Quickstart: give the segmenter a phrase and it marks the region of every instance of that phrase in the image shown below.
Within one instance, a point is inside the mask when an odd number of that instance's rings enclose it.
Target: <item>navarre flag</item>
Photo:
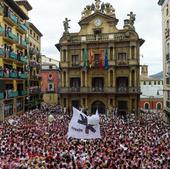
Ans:
[[[67,132],[68,138],[70,138],[85,139],[94,139],[101,138],[100,130],[99,119],[99,115],[97,111],[96,114],[91,116],[88,116],[86,115],[82,112],[73,107],[73,115],[71,120],[69,124],[68,133]]]

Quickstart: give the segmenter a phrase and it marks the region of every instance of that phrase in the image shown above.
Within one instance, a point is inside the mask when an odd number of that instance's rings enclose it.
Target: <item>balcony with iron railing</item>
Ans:
[[[28,60],[27,56],[20,56],[19,61],[20,61],[25,64],[29,63],[28,62]]]
[[[19,90],[18,93],[19,96],[23,96],[27,95],[27,91],[25,90]]]
[[[18,76],[20,79],[27,79],[28,78],[28,74],[26,73],[19,73]]]
[[[41,93],[41,88],[37,86],[32,86],[34,87],[30,87],[29,92],[31,94],[36,94]]]
[[[5,30],[1,25],[0,28],[0,36],[4,36]]]
[[[4,7],[0,4],[0,16],[3,15],[4,11]]]
[[[0,100],[4,99],[4,92],[0,92]]]
[[[12,32],[8,31],[7,30],[5,34],[6,36],[6,37],[10,38],[12,41],[17,42],[19,41],[19,39],[17,35]]]
[[[20,23],[19,26],[22,30],[26,32],[28,30],[28,26],[24,23]]]
[[[129,40],[129,39],[125,34],[124,32],[120,33],[105,33],[98,35],[91,34],[87,35],[80,36],[74,35],[76,36],[72,35],[69,40],[71,43],[78,42],[78,43],[83,42],[88,42],[103,41],[116,41]]]
[[[78,93],[82,94],[86,93],[90,94],[99,93],[103,94],[102,93],[108,94],[112,93],[113,94],[140,94],[141,90],[140,92],[140,87],[123,87],[125,88],[117,87],[119,88],[113,87],[102,87],[104,88],[100,87],[61,87],[63,88],[59,88],[59,93],[64,94],[71,93],[69,94],[74,93]]]
[[[27,42],[26,41],[22,39],[20,43],[22,46],[26,48],[27,46]]]
[[[18,96],[18,91],[8,90],[6,90],[6,99],[13,98]]]
[[[10,52],[9,54],[9,58],[17,60],[17,53],[13,52]]]
[[[17,78],[18,76],[17,72],[10,72],[9,74],[9,78]]]
[[[0,57],[3,57],[4,55],[4,49],[2,48],[0,48]]]

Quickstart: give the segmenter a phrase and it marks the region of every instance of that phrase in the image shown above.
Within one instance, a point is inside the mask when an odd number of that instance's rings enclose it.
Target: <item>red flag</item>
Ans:
[[[99,69],[102,70],[103,70],[103,62],[102,53],[102,49],[100,49],[99,64]]]
[[[93,52],[91,48],[90,50],[90,60],[89,64],[90,68],[92,67],[93,57]]]

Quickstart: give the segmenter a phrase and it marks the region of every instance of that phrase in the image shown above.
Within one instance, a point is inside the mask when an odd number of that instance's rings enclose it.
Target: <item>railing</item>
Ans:
[[[3,15],[4,9],[2,5],[0,5],[0,15]]]
[[[20,44],[25,47],[27,47],[27,44],[25,40],[21,40],[21,43]]]
[[[4,49],[0,48],[0,56],[4,56]]]
[[[27,79],[28,77],[29,76],[25,73],[20,73],[19,72],[18,77],[22,79]]]
[[[16,72],[10,72],[9,75],[10,78],[17,78],[18,76]]]
[[[40,93],[41,91],[42,90],[38,87],[30,87],[30,88],[29,90],[30,94]]]
[[[21,56],[19,60],[24,63],[27,64],[28,60],[29,59],[25,56]]]
[[[76,87],[78,88],[72,87],[63,87],[65,88],[60,88],[59,91],[59,93],[106,93],[110,94],[108,93],[118,94],[122,94],[137,93],[139,94],[140,92],[140,87],[129,87],[125,88],[127,87],[121,88],[122,87],[117,88],[113,87],[104,88],[94,87]]]
[[[1,69],[0,74],[0,78],[4,77],[4,73]]]
[[[5,30],[4,29],[4,28],[0,26],[0,35],[4,35]]]
[[[22,96],[23,96],[27,95],[27,91],[26,90],[22,90],[20,94]]]
[[[0,100],[4,99],[4,93],[2,92],[0,92]]]
[[[29,30],[28,29],[28,27],[24,24],[20,24],[19,26],[25,31]]]
[[[96,35],[92,34],[83,36],[77,36],[77,35],[70,37],[70,41],[73,42],[89,41],[107,41],[111,40],[118,41],[125,40],[129,39],[125,36],[125,33],[114,33],[110,34],[106,33],[107,34]]]
[[[11,98],[19,96],[18,95],[18,91],[15,91],[7,90],[6,93],[7,98]]]
[[[9,57],[13,59],[17,60],[17,54],[14,52],[10,52]]]
[[[13,41],[18,42],[19,38],[18,40],[18,36],[17,36],[13,33],[11,32],[7,32],[8,37],[13,40]]]
[[[16,16],[10,12],[8,14],[9,17],[13,22],[17,24],[18,22],[18,20]]]

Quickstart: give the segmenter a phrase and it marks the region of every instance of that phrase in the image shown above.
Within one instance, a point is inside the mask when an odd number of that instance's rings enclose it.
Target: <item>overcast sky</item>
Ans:
[[[141,64],[145,64],[149,65],[149,74],[157,73],[162,70],[162,44],[161,21],[161,7],[157,5],[158,0],[141,0],[143,1],[137,0],[103,0],[103,2],[108,2],[112,4],[116,11],[115,11],[117,19],[119,19],[118,28],[122,28],[123,23],[126,18],[128,13],[132,10],[136,15],[136,19],[135,24],[136,30],[140,37],[141,38],[145,39],[145,42],[141,48],[141,55],[144,55],[141,58]],[[78,23],[81,17],[81,13],[86,5],[91,5],[95,0],[28,0],[34,9],[29,13],[31,22],[33,22],[36,27],[41,31],[43,35],[42,40],[42,53],[49,57],[55,58],[55,59],[59,60],[59,53],[54,45],[59,42],[60,37],[62,36],[63,30],[63,20],[67,17],[71,19],[70,26],[70,32],[78,32],[80,29]]]

